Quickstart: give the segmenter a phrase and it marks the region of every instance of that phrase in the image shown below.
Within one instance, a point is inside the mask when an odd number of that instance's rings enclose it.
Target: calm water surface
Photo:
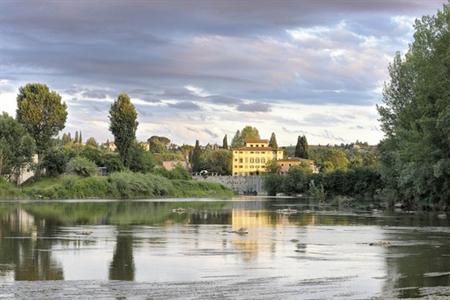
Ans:
[[[128,298],[132,299],[159,298],[248,298],[355,299],[400,297],[441,296],[450,295],[450,234],[449,221],[441,216],[430,214],[395,214],[372,212],[350,212],[334,211],[295,199],[272,199],[255,197],[221,201],[211,200],[109,201],[0,203],[0,298],[90,298]]]

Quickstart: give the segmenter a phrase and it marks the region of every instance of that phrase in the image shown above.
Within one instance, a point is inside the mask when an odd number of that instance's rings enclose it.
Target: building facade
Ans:
[[[275,148],[269,147],[269,140],[247,140],[244,147],[232,148],[232,176],[243,176],[258,175],[265,172],[268,161],[283,159],[283,150],[279,148]]]

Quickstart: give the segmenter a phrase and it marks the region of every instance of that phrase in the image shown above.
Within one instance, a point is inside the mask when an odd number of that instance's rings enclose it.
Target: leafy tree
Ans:
[[[244,142],[244,143],[248,140],[255,139],[259,140],[260,138],[259,132],[257,128],[255,127],[250,126],[246,126],[242,129],[241,134],[241,138]]]
[[[226,134],[223,139],[223,143],[222,148],[224,149],[228,149],[228,139]]]
[[[377,108],[381,117],[381,127],[385,134],[385,138],[380,144],[380,151],[381,169],[387,188],[396,191],[396,197],[408,205],[413,207],[422,206],[427,208],[437,206],[443,208],[450,206],[450,78],[449,74],[450,32],[449,22],[450,16],[450,4],[446,4],[435,16],[426,16],[416,21],[414,39],[403,59],[398,53],[389,68],[390,81],[385,85],[383,93],[383,105]]]
[[[225,149],[219,149],[215,150],[211,149],[209,150],[203,151],[201,156],[202,168],[211,172],[217,173],[221,175],[227,175],[231,174],[232,152]]]
[[[234,137],[233,137],[231,145],[233,148],[242,147],[245,145],[244,139],[243,141],[240,131],[241,130],[237,130]]]
[[[269,196],[276,196],[276,194],[282,192],[281,188],[283,184],[285,177],[276,173],[271,173],[266,175],[265,174],[263,181],[263,186],[265,190]]]
[[[0,117],[0,177],[7,174],[11,179],[11,176],[19,175],[21,169],[27,165],[32,163],[32,159],[35,149],[35,142],[22,125],[15,120],[6,113],[3,113]]]
[[[67,164],[71,158],[76,157],[76,152],[69,148],[53,147],[48,149],[44,156],[44,157],[40,164],[40,168],[44,170],[46,175],[50,177],[55,177],[62,174],[66,171]]]
[[[147,173],[152,171],[155,165],[155,160],[152,153],[147,151],[145,151],[136,143],[134,143],[129,150],[129,166],[130,170],[136,172]]]
[[[296,157],[308,159],[309,158],[308,145],[307,140],[305,136],[299,136],[295,150],[295,155]]]
[[[202,170],[203,170],[202,155],[202,151],[200,147],[199,140],[196,140],[195,146],[192,153],[191,163],[192,165],[192,171],[194,172],[198,172]]]
[[[98,144],[96,140],[94,139],[96,138],[91,137],[89,138],[88,138],[86,142],[86,146],[90,147],[94,147],[97,148],[98,146]]]
[[[98,165],[105,167],[106,167],[108,173],[123,171],[125,168],[122,161],[117,153],[106,152],[101,158],[101,163]]]
[[[34,139],[36,143],[39,160],[41,160],[43,155],[49,148],[51,144],[51,138],[64,128],[67,116],[67,105],[61,101],[61,96],[54,91],[50,91],[48,87],[44,84],[32,83],[20,88],[17,98],[17,119],[25,128]]]
[[[137,112],[128,95],[124,93],[119,95],[117,100],[112,104],[109,117],[110,121],[110,130],[114,136],[115,140],[115,144],[122,160],[125,166],[129,166],[129,151],[136,139],[136,132],[138,124],[137,119]]]
[[[84,177],[94,176],[96,173],[96,167],[95,163],[91,161],[84,157],[78,156],[76,156],[69,161],[67,165],[67,171],[68,173]]]
[[[272,131],[271,137],[269,143],[269,147],[276,148],[278,148],[278,146],[275,133],[273,132]]]
[[[149,143],[150,151],[153,153],[162,153],[167,152],[169,146],[171,141],[167,137],[159,136],[152,136],[146,141]]]

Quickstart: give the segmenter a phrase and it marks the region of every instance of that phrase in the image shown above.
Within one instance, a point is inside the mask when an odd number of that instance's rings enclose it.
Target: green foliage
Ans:
[[[305,167],[297,166],[299,167],[291,167],[285,176],[274,174],[266,175],[264,179],[264,186],[269,195],[274,195],[278,193],[293,194],[306,193],[314,197],[319,198],[331,197],[339,195],[346,196],[368,198],[373,199],[378,193],[383,186],[380,174],[375,170],[368,168],[357,168],[346,171],[338,170],[332,172],[313,174]]]
[[[223,139],[223,141],[222,148],[224,149],[228,149],[228,139],[226,134]]]
[[[193,172],[199,172],[202,170],[203,166],[201,155],[202,155],[202,151],[198,140],[196,140],[196,143],[192,153],[191,159],[192,169]]]
[[[299,136],[295,150],[295,157],[297,157],[307,159],[309,158],[308,145],[307,141],[306,136],[302,135],[304,136]]]
[[[276,148],[278,148],[278,146],[275,133],[273,132],[272,132],[269,143],[269,147]]]
[[[98,144],[96,140],[94,139],[96,138],[91,137],[89,138],[88,138],[86,142],[86,146],[93,147],[93,148],[97,148],[98,146]]]
[[[129,166],[130,160],[129,153],[136,139],[136,132],[138,124],[137,119],[137,113],[135,108],[127,94],[120,94],[117,100],[111,105],[109,118],[110,120],[110,129],[115,139],[115,144],[122,160],[125,166]]]
[[[153,153],[164,153],[168,151],[168,145],[169,145],[171,141],[167,137],[159,136],[152,136],[147,140],[149,144],[150,150]]]
[[[449,25],[450,15],[450,4],[446,4],[443,9],[434,16],[426,16],[416,21],[414,39],[407,53],[403,58],[398,52],[389,68],[390,81],[385,85],[383,93],[383,105],[378,107],[382,129],[386,135],[380,146],[381,169],[386,185],[386,189],[397,191],[397,197],[409,206],[436,207],[448,207],[450,203],[450,176],[448,159],[450,159],[450,63],[450,29]]]
[[[232,140],[231,146],[234,148],[238,147],[242,147],[246,144],[244,143],[248,140],[251,140],[260,139],[259,130],[255,127],[250,126],[246,126],[240,131],[238,130]]]
[[[66,170],[67,164],[71,158],[76,156],[76,152],[69,148],[53,147],[48,150],[45,154],[43,159],[40,164],[40,168],[46,171],[45,172],[46,176],[53,177],[63,174]]]
[[[40,157],[49,149],[51,138],[64,128],[67,116],[67,105],[61,101],[61,96],[57,93],[51,90],[44,84],[33,83],[20,87],[17,99],[17,119],[24,127],[34,139],[36,143],[38,153]]]
[[[176,166],[173,170],[168,170],[161,168],[156,169],[154,172],[156,174],[165,177],[169,179],[190,180],[192,178],[189,172],[184,168],[180,166]]]
[[[237,130],[232,140],[231,145],[233,148],[242,147],[245,145],[245,141],[244,141],[240,132],[240,130]]]
[[[19,174],[21,169],[28,164],[32,164],[32,157],[35,150],[35,142],[32,138],[26,131],[23,126],[6,113],[3,113],[0,117],[0,176],[7,175],[11,176]]]
[[[285,177],[276,173],[269,173],[264,176],[263,185],[263,186],[265,190],[269,196],[274,196],[278,193],[284,192],[283,191],[283,187],[282,189],[284,178]]]
[[[221,175],[227,175],[231,174],[232,152],[228,150],[224,149],[219,149],[213,150],[212,149],[203,151],[201,155],[202,169],[208,170],[210,172],[217,173]]]
[[[128,165],[131,171],[136,172],[146,173],[152,171],[155,165],[155,160],[151,152],[144,151],[139,145],[135,143],[131,147],[129,151]]]
[[[105,153],[102,157],[101,162],[98,166],[106,167],[108,173],[123,171],[125,168],[122,162],[122,161],[117,153]]]
[[[67,173],[76,175],[84,177],[94,176],[96,173],[96,167],[95,163],[91,161],[84,157],[78,156],[76,156],[69,161],[67,165]]]
[[[166,178],[150,174],[146,174],[126,172],[118,172],[110,175],[108,179],[111,194],[123,199],[132,198],[159,197],[164,196],[168,196],[170,192],[172,192],[173,187],[170,181]]]

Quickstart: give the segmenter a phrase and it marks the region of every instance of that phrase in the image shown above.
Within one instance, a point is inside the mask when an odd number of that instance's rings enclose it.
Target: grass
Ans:
[[[158,175],[127,172],[117,172],[105,177],[98,176],[86,177],[81,177],[69,175],[53,178],[44,178],[19,188],[12,185],[4,181],[0,181],[0,199],[88,199],[97,198],[120,199],[156,198],[169,197],[203,197],[226,198],[233,196],[232,191],[222,185],[214,183],[202,182],[191,180],[172,180]]]

